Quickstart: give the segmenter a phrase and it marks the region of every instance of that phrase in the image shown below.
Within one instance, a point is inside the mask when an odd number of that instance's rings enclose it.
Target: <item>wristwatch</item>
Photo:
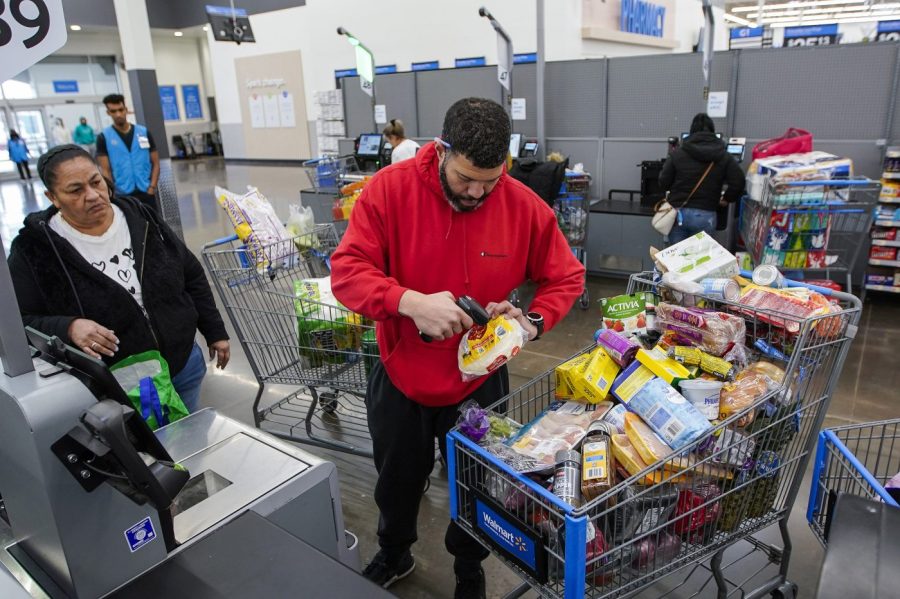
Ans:
[[[544,317],[540,313],[536,312],[529,312],[525,314],[527,319],[537,330],[537,334],[532,341],[539,339],[543,335],[544,329]]]

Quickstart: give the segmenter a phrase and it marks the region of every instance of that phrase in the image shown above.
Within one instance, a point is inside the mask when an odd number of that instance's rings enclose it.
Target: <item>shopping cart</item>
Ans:
[[[768,177],[758,190],[756,198],[747,196],[742,200],[740,219],[741,233],[746,247],[756,265],[771,264],[790,272],[819,272],[830,278],[833,273],[846,273],[846,291],[852,290],[853,273],[861,248],[867,241],[875,207],[878,202],[881,186],[879,182],[864,178],[836,180],[777,182]]]
[[[747,408],[714,425],[715,434],[722,435],[712,450],[696,451],[710,439],[702,439],[653,464],[582,506],[575,509],[455,429],[447,436],[451,518],[492,551],[526,582],[509,596],[519,596],[528,585],[544,597],[604,598],[628,596],[677,571],[689,568],[683,579],[661,595],[679,592],[698,571],[705,579],[703,588],[713,583],[721,599],[737,591],[746,597],[774,596],[793,597],[796,588],[786,579],[791,550],[788,521],[816,435],[819,430],[859,321],[861,301],[852,295],[823,289],[822,293],[838,301],[843,311],[806,319],[705,297],[707,307],[742,316],[746,322],[748,347],[760,339],[786,353],[784,381]],[[554,399],[555,373],[551,370],[490,406],[521,423],[531,422]],[[747,579],[734,581],[725,572],[724,553],[740,541],[750,549],[740,560],[756,553],[780,568],[748,594],[746,587],[763,575],[764,567]],[[651,271],[631,276],[627,293],[669,294],[663,285],[655,283]],[[778,548],[758,540],[755,534],[776,523],[785,546]],[[746,419],[753,419],[740,436],[722,432]],[[735,463],[735,468],[722,468],[723,463]]]
[[[590,190],[591,176],[585,173],[566,170],[564,192],[560,193],[553,206],[560,229],[566,238],[575,256],[587,269],[587,258],[585,248],[585,241],[590,209]],[[585,279],[585,285],[579,300],[579,306],[583,309],[588,309],[590,299]]]
[[[203,246],[202,256],[220,299],[230,319],[259,386],[252,408],[256,426],[282,438],[371,457],[371,444],[363,400],[368,372],[378,357],[373,324],[347,310],[316,301],[316,294],[303,293],[301,281],[327,276],[330,270],[330,255],[340,241],[333,224],[317,225],[312,233],[259,248],[246,248],[235,235],[214,241]],[[265,407],[259,406],[267,384],[279,384],[304,387]]]
[[[900,507],[884,488],[885,483],[892,477],[900,472],[900,418],[884,421],[830,428],[822,431],[819,436],[807,517],[811,530],[824,546],[827,542],[828,532],[832,513],[839,494],[849,494],[884,502],[895,507]]]
[[[339,188],[347,183],[359,180],[363,177],[359,173],[358,163],[353,155],[332,157],[327,156],[305,161],[302,166],[307,175],[311,187],[318,191],[334,191],[336,195]]]

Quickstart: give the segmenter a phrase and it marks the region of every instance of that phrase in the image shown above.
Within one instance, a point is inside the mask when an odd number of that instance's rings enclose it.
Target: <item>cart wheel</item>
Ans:
[[[585,288],[582,293],[579,301],[579,305],[581,309],[586,310],[589,308],[590,302],[589,292],[587,288]]]
[[[795,583],[789,582],[785,582],[776,590],[772,591],[771,596],[775,599],[796,599],[798,592],[798,587]]]

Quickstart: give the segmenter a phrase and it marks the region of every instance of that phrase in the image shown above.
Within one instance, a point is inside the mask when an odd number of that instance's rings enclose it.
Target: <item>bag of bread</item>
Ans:
[[[736,414],[749,408],[769,391],[766,374],[754,373],[733,382],[725,383],[720,391],[719,408],[719,420],[725,420]],[[746,414],[734,423],[736,427],[744,427],[752,423],[756,414],[752,411]]]
[[[529,336],[518,321],[499,315],[482,326],[476,324],[464,334],[460,342],[458,352],[458,364],[463,381],[470,381],[491,373],[517,355]]]

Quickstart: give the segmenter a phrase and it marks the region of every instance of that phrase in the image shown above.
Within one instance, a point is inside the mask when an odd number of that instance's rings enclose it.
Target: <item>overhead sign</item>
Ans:
[[[54,93],[79,93],[79,85],[77,80],[53,80],[53,85]]]
[[[435,70],[439,69],[439,61],[435,60],[436,61],[417,62],[411,63],[411,71],[422,71]]]
[[[471,67],[486,66],[486,58],[483,56],[479,57],[461,58],[455,59],[455,68],[466,68]]]
[[[876,41],[900,41],[900,20],[893,20],[891,21],[884,21],[878,22],[877,28]]]
[[[357,69],[354,68],[350,69],[345,69],[335,70],[335,78],[340,79],[346,77],[357,76]]]
[[[526,53],[514,54],[513,60],[513,64],[522,64],[537,63],[537,52],[534,53]]]
[[[388,74],[397,72],[397,68],[396,63],[392,65],[384,65],[375,67],[375,74],[377,75]]]
[[[175,86],[159,86],[159,93],[161,102],[163,117],[165,121],[176,121],[180,120],[180,116]]]
[[[655,37],[663,37],[666,7],[642,0],[621,0],[620,25],[621,31]]]
[[[182,95],[186,119],[203,119],[203,114],[202,105],[200,96],[199,85],[193,84],[189,85],[181,85]]]
[[[791,27],[785,28],[784,33],[784,47],[790,47],[832,45],[837,43],[838,31],[838,24],[829,24],[831,25]]]
[[[730,30],[729,49],[743,48],[760,48],[763,44],[764,27],[744,27],[742,28],[733,28]]]
[[[4,81],[13,77],[65,45],[67,38],[67,30],[64,18],[62,0],[31,0],[27,2],[14,0],[10,2],[0,2],[0,66],[0,81]]]

